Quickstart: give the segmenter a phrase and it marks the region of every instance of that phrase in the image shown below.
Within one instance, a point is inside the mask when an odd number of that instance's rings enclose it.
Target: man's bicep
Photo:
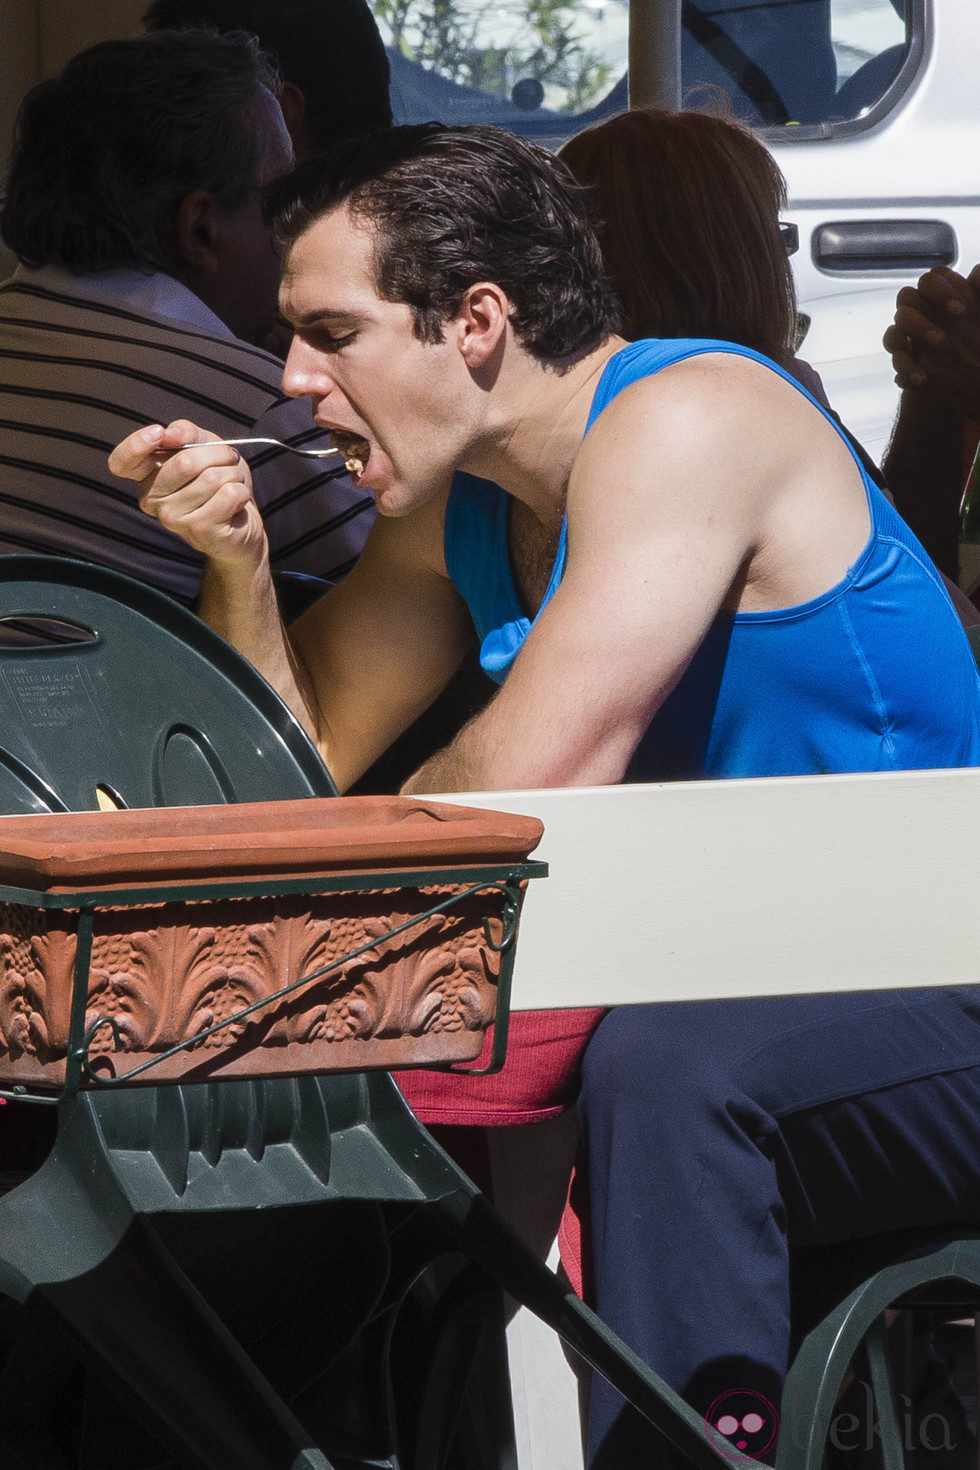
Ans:
[[[665,557],[660,580],[655,562],[646,565],[642,584],[586,576],[585,572],[570,575],[535,627],[514,667],[512,689],[506,690],[523,709],[540,768],[532,784],[605,784],[620,780],[647,727],[679,681],[717,613],[717,598],[698,594],[693,576],[686,583],[672,580],[680,564]]]
[[[292,644],[313,695],[325,758],[340,789],[348,787],[436,697],[460,664],[471,629],[465,607],[449,580],[411,548],[402,555],[396,528],[384,523],[375,528],[357,565],[336,589],[318,602],[291,629]]]
[[[593,475],[588,491],[577,493],[569,509],[568,564],[559,590],[537,620],[491,713],[496,727],[486,746],[495,743],[511,769],[496,772],[505,785],[604,784],[620,780],[648,725],[679,681],[737,580],[750,548],[749,519],[725,514],[723,504],[696,495],[698,483],[680,484],[685,469],[671,465],[677,478],[668,491],[651,474],[645,486],[636,470],[627,488],[603,464],[584,465]]]
[[[721,608],[737,599],[737,590],[759,542],[779,450],[763,421],[760,433],[744,433],[749,409],[755,411],[758,382],[712,359],[694,368],[685,362],[665,371],[663,383],[641,382],[625,389],[602,413],[582,444],[569,485],[567,563],[558,591],[537,618],[498,697],[463,732],[443,758],[429,764],[417,790],[501,789],[543,786],[607,784],[619,781],[651,720],[679,681]]]

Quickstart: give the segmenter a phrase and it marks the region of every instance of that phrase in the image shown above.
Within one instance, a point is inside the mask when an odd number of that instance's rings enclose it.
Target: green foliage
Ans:
[[[477,4],[456,0],[375,0],[374,11],[406,58],[413,60],[453,81],[499,97],[508,97],[515,82],[530,76],[560,91],[559,111],[578,112],[605,94],[614,68],[588,47],[575,28],[575,9],[567,0],[528,0],[516,38],[488,45],[484,38],[495,32],[491,17],[496,18],[496,34],[501,32],[499,0]]]

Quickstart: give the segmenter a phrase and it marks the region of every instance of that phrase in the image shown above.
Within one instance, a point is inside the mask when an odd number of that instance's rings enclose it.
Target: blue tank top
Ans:
[[[866,473],[848,443],[865,483],[871,522],[869,541],[841,583],[804,604],[773,611],[720,613],[679,682],[655,716],[633,758],[626,779],[653,780],[955,767],[980,764],[980,673],[937,570],[911,531]],[[502,683],[531,627],[515,587],[508,551],[506,493],[494,483],[459,473],[450,494],[445,523],[445,555],[450,578],[468,606],[479,636],[481,665],[494,680]],[[703,353],[730,352],[763,363],[798,389],[831,424],[833,420],[789,374],[762,355],[738,345],[704,339],[664,339],[631,343],[609,359],[596,388],[586,430],[622,389],[672,363]],[[565,524],[542,609],[558,587],[567,555]]]

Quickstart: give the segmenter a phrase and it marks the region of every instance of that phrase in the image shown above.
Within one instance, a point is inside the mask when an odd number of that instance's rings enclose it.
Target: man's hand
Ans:
[[[235,448],[214,443],[218,436],[180,419],[167,426],[152,425],[133,433],[112,451],[108,463],[112,474],[138,482],[141,508],[217,566],[255,567],[266,557],[267,544],[261,517],[253,499],[250,470]]]
[[[358,562],[340,584],[315,603],[286,633],[280,620],[260,515],[253,500],[249,468],[233,448],[212,443],[214,436],[184,420],[166,426],[150,426],[133,433],[112,452],[110,470],[140,484],[140,506],[208,558],[199,606],[200,616],[245,656],[282,697],[318,747],[339,788],[344,791],[435,698],[460,663],[469,638],[469,625],[464,607],[446,572],[442,547],[445,496],[437,496],[407,517],[376,523]]]
[[[922,276],[915,287],[905,287],[898,293],[894,323],[884,333],[883,344],[892,356],[898,387],[925,393],[970,420],[980,420],[980,265],[965,278],[947,267],[936,267]]]

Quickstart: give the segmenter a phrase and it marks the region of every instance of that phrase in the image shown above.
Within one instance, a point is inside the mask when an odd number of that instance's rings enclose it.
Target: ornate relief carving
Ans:
[[[158,1052],[208,1031],[215,1023],[239,1011],[267,993],[259,976],[244,966],[227,963],[225,931],[212,925],[198,926],[162,921],[157,928],[124,934],[97,935],[94,940],[86,1026],[91,1026],[99,1017],[115,1020],[116,1034],[106,1026],[96,1034],[92,1046],[93,1054],[117,1050],[117,1035],[125,1051]],[[242,1021],[203,1039],[204,1047],[226,1046],[240,1037],[246,1025]]]
[[[389,932],[460,890],[442,887],[265,899],[248,899],[104,909],[97,911],[85,1027],[110,1018],[94,1035],[90,1053],[99,1070],[126,1071],[131,1064],[199,1036],[202,1040],[166,1063],[166,1075],[267,1074],[276,1072],[409,1064],[413,1061],[471,1059],[479,1053],[483,1032],[494,1018],[500,957],[486,942],[482,924],[489,913],[495,938],[500,931],[501,895],[483,892],[388,939]],[[59,1080],[64,1071],[75,947],[74,916],[0,904],[0,1079],[10,1079],[26,1066],[31,1079]],[[328,965],[329,972],[248,1018],[202,1037],[212,1026],[273,992]]]
[[[0,904],[0,1037],[12,1057],[35,1056],[44,1061],[67,1046],[70,1000],[70,978],[74,965],[75,941],[71,920],[57,914],[46,916],[18,906]]]
[[[35,968],[19,967],[16,941],[12,934],[0,934],[0,966],[2,970],[0,981],[0,1031],[5,1045],[13,1058],[25,1052],[37,1054],[48,1046],[48,1033],[44,1014],[46,1001],[44,978]]]

